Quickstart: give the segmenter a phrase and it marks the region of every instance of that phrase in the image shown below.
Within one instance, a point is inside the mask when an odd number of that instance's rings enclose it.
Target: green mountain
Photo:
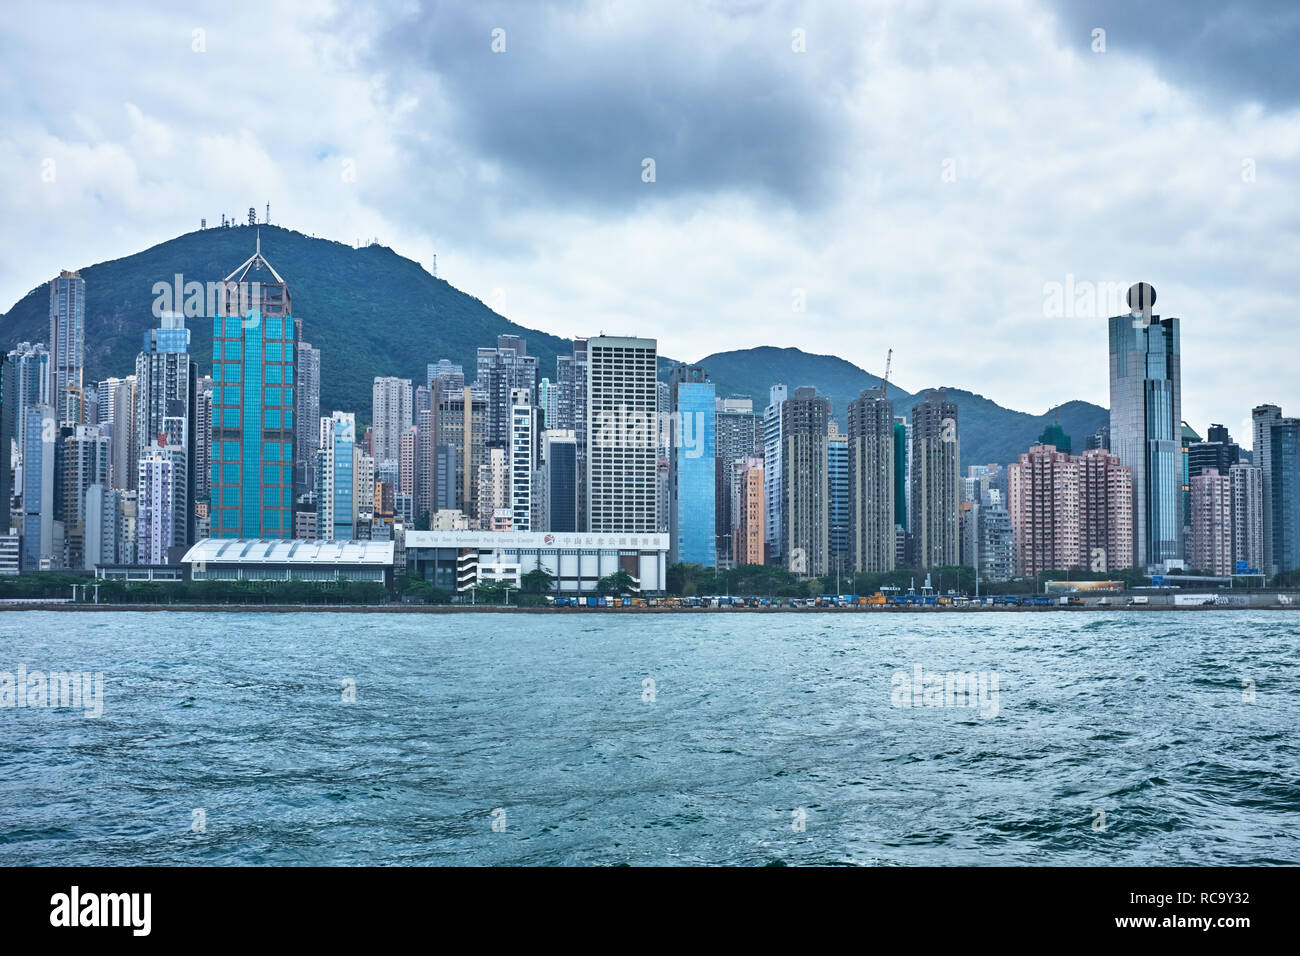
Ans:
[[[556,356],[572,352],[569,340],[519,326],[389,248],[377,245],[358,248],[265,224],[258,227],[263,254],[288,283],[304,339],[322,350],[322,410],[353,410],[361,423],[370,421],[372,378],[391,374],[424,382],[427,364],[444,357],[463,365],[472,379],[477,347],[494,345],[498,334],[524,335],[529,353],[539,356],[541,374],[555,380]],[[201,283],[220,281],[253,253],[256,239],[252,227],[238,226],[191,232],[127,257],[79,269],[86,283],[86,361],[88,382],[132,373],[144,331],[156,325],[153,309],[155,283],[173,283],[176,274]],[[863,389],[879,385],[879,378],[840,358],[762,346],[712,355],[700,360],[722,393],[751,396],[759,412],[767,404],[769,385],[781,381],[792,388],[810,384],[829,397],[841,426],[848,403]],[[1009,462],[1030,445],[1055,418],[1051,415],[1034,416],[1010,410],[969,391],[946,389],[958,406],[963,464]],[[0,344],[48,340],[48,290],[43,282],[0,317]],[[1104,408],[1072,401],[1060,407],[1060,423],[1080,449],[1085,438],[1108,420]],[[202,373],[210,369],[211,329],[209,320],[194,318],[187,323],[193,332],[191,351]],[[891,385],[890,393],[900,414],[909,414],[914,395]],[[677,362],[660,357],[660,378]]]
[[[473,379],[477,347],[494,345],[499,334],[524,334],[529,353],[539,355],[542,373],[554,379],[556,353],[571,353],[571,342],[513,324],[479,300],[434,277],[417,263],[379,245],[357,248],[278,227],[259,225],[262,254],[288,284],[295,316],[301,320],[303,340],[321,349],[322,410],[351,410],[364,422],[370,419],[372,383],[375,376],[394,375],[424,383],[427,363],[446,357],[463,366]],[[86,375],[88,382],[132,373],[144,331],[158,324],[152,313],[155,282],[172,283],[177,272],[187,281],[220,281],[254,253],[254,228],[239,226],[191,232],[133,255],[79,269],[86,285]],[[19,301],[0,320],[0,341],[48,341],[48,290],[44,283]],[[211,322],[204,319],[190,319],[192,353],[203,375],[211,368]]]

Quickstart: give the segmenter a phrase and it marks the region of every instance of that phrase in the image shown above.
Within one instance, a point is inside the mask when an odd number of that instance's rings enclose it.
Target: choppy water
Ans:
[[[1247,864],[1300,862],[1300,615],[1284,613],[729,614],[401,614],[0,613],[0,669],[103,671],[105,712],[97,720],[67,709],[0,708],[0,864],[797,864]],[[893,676],[923,671],[997,674],[996,717],[970,707],[900,707]],[[356,703],[342,701],[346,679],[355,681]]]

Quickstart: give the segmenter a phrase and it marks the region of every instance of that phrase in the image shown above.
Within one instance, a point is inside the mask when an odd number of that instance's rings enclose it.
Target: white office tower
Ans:
[[[526,387],[511,391],[511,425],[509,455],[509,508],[511,512],[512,529],[516,531],[533,531],[533,480],[538,461],[538,452],[540,441],[540,410],[532,404],[532,394]]]
[[[782,407],[787,398],[787,386],[778,383],[770,387],[770,401],[764,412],[762,437],[764,452],[764,504],[765,510],[764,533],[768,561],[780,563],[782,535]]]
[[[153,444],[143,454],[138,465],[136,536],[137,563],[144,565],[162,565],[167,563],[168,551],[174,543],[174,511],[172,499],[174,463],[166,447]]]
[[[587,514],[588,532],[655,534],[658,524],[657,441],[657,342],[652,339],[603,336],[588,339]]]
[[[355,450],[355,417],[353,413],[334,411],[330,417],[320,419],[317,435],[316,496],[317,511],[316,537],[321,540],[351,540],[354,536],[354,525],[356,510],[356,497],[354,484]]]

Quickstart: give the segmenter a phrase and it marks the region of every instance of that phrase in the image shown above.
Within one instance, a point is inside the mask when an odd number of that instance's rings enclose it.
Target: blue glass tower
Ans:
[[[672,371],[669,383],[671,405],[673,413],[669,459],[669,483],[670,561],[712,567],[717,563],[715,503],[716,499],[716,389],[702,368],[695,366],[679,366]]]
[[[254,255],[225,279],[220,314],[213,319],[213,425],[211,471],[211,536],[225,538],[292,538],[293,529],[294,402],[293,397],[297,325],[292,316],[288,285],[261,255],[260,238]]]

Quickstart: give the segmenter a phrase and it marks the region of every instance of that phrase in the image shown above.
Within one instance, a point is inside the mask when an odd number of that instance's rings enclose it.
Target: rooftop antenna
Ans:
[[[269,213],[270,205],[268,200],[266,207],[266,211],[264,221],[264,223],[269,225]]]

